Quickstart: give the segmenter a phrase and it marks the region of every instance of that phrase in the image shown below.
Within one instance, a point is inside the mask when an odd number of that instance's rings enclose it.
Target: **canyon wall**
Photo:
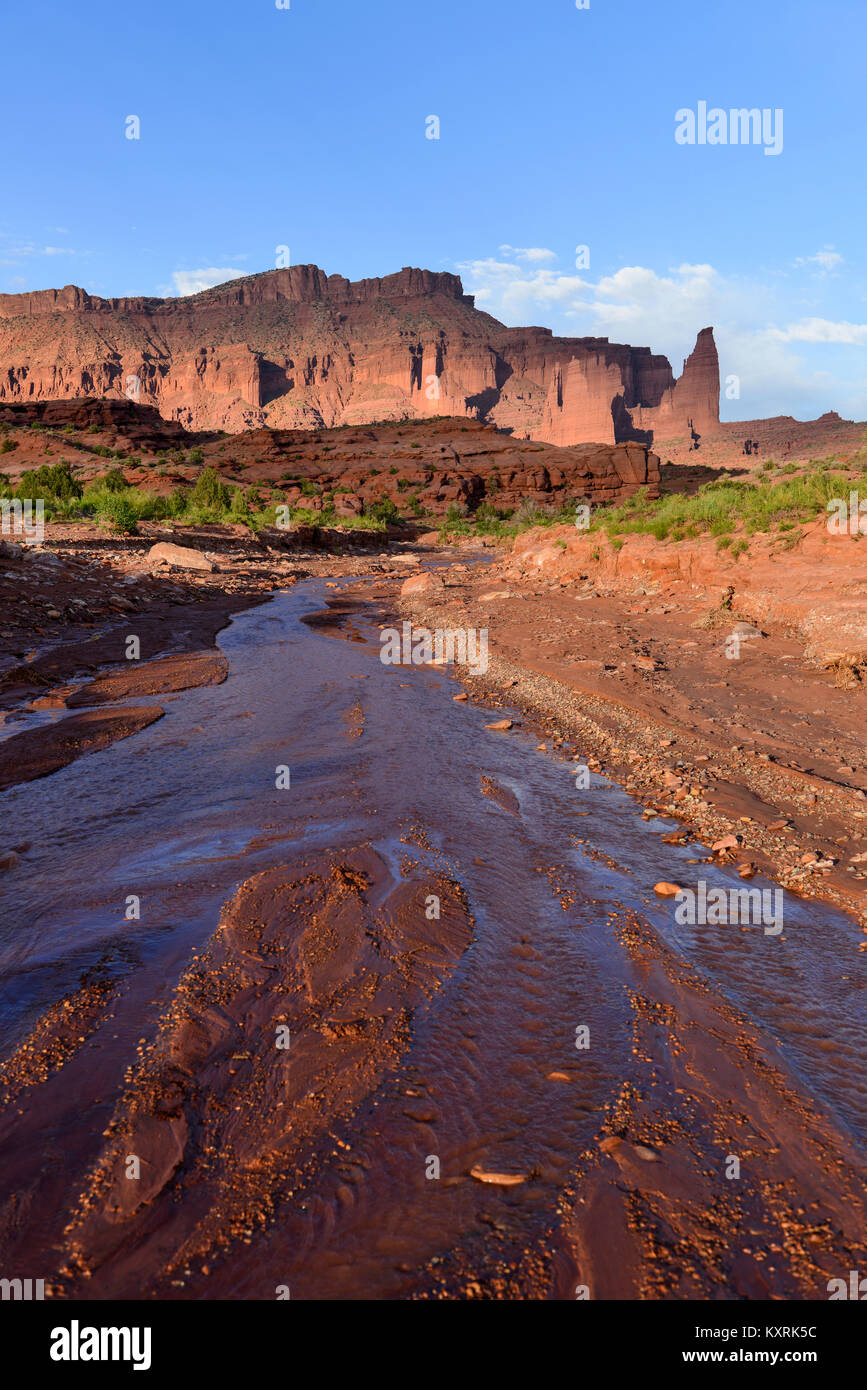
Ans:
[[[0,296],[0,402],[19,403],[87,397],[128,397],[189,429],[316,428],[431,416],[463,416],[489,423],[517,437],[559,444],[652,442],[653,435],[712,430],[718,426],[719,370],[712,328],[702,330],[678,380],[665,357],[602,338],[559,338],[543,327],[508,328],[477,308],[456,275],[409,268],[390,276],[353,282],[311,266],[294,266],[239,279],[189,297],[102,299],[76,287]]]

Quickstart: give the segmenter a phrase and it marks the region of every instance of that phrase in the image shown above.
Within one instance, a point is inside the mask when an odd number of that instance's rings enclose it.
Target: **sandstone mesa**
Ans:
[[[510,328],[475,307],[457,275],[407,268],[389,276],[353,282],[310,265],[298,265],[241,278],[188,297],[102,299],[76,287],[0,296],[0,401],[8,404],[127,395],[190,430],[308,429],[435,416],[469,417],[515,436],[558,445],[652,443],[654,432],[711,431],[719,426],[719,366],[712,328],[703,329],[677,380],[666,357],[605,338],[562,338],[541,327]]]

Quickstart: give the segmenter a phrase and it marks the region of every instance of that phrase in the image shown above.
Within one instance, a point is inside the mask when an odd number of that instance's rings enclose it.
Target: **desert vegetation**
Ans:
[[[279,492],[267,487],[268,497],[262,497],[262,487],[225,484],[213,468],[204,468],[192,486],[179,486],[167,495],[128,485],[122,470],[116,467],[83,484],[75,475],[67,461],[27,470],[13,483],[6,474],[0,474],[0,498],[28,501],[44,500],[47,521],[92,520],[119,534],[135,534],[139,522],[171,520],[191,524],[222,524],[243,523],[256,530],[284,519],[287,514],[278,510],[287,505]],[[398,519],[398,509],[387,499],[373,504],[364,516],[338,516],[331,497],[319,511],[301,506],[287,507],[291,525],[340,525],[350,529],[385,530],[388,523]],[[315,496],[316,488],[301,489]]]
[[[676,542],[707,536],[716,538],[718,549],[729,549],[734,556],[747,550],[750,535],[797,532],[800,527],[826,513],[828,503],[835,498],[845,498],[858,479],[867,476],[867,461],[860,465],[860,472],[843,471],[835,460],[818,460],[801,469],[768,461],[760,473],[748,480],[725,475],[702,485],[695,493],[677,492],[652,499],[644,489],[616,505],[597,507],[592,513],[588,530],[605,533],[618,548],[629,534],[649,534],[660,540]],[[571,503],[549,508],[527,499],[515,509],[501,509],[486,500],[473,513],[453,503],[442,522],[439,533],[443,540],[474,534],[507,539],[533,528],[573,524],[580,498]]]

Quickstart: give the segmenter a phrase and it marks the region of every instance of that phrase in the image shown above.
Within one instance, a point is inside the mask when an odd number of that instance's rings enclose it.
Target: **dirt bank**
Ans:
[[[618,564],[602,557],[596,565],[582,547],[577,556],[552,544],[551,533],[535,533],[536,539],[520,537],[514,552],[483,571],[459,564],[400,599],[400,613],[426,628],[487,628],[490,665],[485,676],[454,668],[469,693],[535,719],[546,746],[573,752],[625,785],[654,814],[672,815],[694,829],[708,847],[732,835],[737,843],[719,854],[732,862],[765,870],[786,887],[805,896],[822,895],[867,919],[867,769],[863,749],[867,688],[855,667],[822,666],[809,651],[809,635],[780,616],[756,617],[757,580],[743,601],[733,572],[719,567],[687,580],[680,567]],[[822,577],[829,626],[834,626],[834,575]],[[836,587],[837,603],[850,611],[847,591]],[[731,659],[729,639],[740,631],[737,659]],[[638,549],[648,563],[648,537],[637,537]]]

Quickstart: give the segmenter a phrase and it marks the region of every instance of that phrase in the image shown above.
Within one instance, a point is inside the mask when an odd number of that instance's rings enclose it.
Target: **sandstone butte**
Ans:
[[[543,327],[509,328],[475,307],[457,275],[410,268],[386,277],[353,282],[309,264],[244,277],[189,297],[102,299],[76,287],[0,296],[0,403],[32,403],[86,397],[120,398],[134,390],[138,401],[190,430],[314,429],[434,416],[469,417],[512,435],[555,445],[653,443],[653,435],[713,431],[719,424],[719,366],[712,328],[703,328],[678,380],[665,356],[603,338],[559,338]]]

